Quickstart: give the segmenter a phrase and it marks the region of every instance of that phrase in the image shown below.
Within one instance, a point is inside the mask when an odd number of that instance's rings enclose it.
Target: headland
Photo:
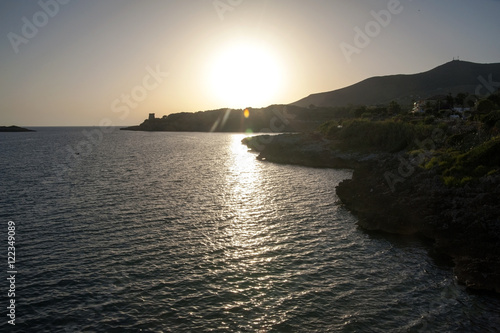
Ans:
[[[458,281],[473,290],[500,291],[500,138],[497,133],[498,120],[492,123],[487,119],[499,117],[497,112],[479,121],[469,121],[445,119],[430,121],[423,118],[407,116],[381,120],[356,119],[342,122],[334,121],[326,123],[315,133],[303,134],[285,134],[273,136],[256,136],[243,139],[243,143],[258,153],[258,160],[280,163],[327,168],[348,168],[354,170],[352,179],[345,180],[338,185],[336,192],[343,204],[358,217],[358,224],[362,229],[402,235],[418,235],[432,240],[434,252],[452,259],[454,263],[454,273]]]

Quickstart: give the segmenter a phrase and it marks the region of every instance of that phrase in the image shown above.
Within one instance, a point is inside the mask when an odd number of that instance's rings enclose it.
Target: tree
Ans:
[[[454,101],[455,101],[452,95],[451,94],[450,92],[446,97],[446,101],[448,108],[452,109],[454,106]]]
[[[426,101],[424,110],[427,115],[433,115],[437,116],[438,114],[438,108],[436,104],[431,102],[432,101]]]
[[[477,106],[477,111],[480,113],[488,113],[492,111],[494,107],[494,103],[490,100],[488,99],[484,99],[480,101],[479,102]]]
[[[482,121],[486,126],[488,128],[492,128],[500,124],[500,111],[492,111],[485,116]]]
[[[367,107],[363,105],[364,106],[360,106],[355,109],[354,112],[355,117],[357,118],[361,117],[361,115],[367,112]]]
[[[499,107],[500,105],[500,94],[496,93],[494,93],[489,96],[488,97],[487,99],[494,103],[496,107]]]
[[[456,105],[461,106],[463,109],[465,106],[465,101],[468,95],[469,94],[463,93],[458,93],[455,98],[455,101]]]
[[[469,95],[465,101],[464,102],[466,106],[472,109],[475,106],[477,99],[474,95]]]
[[[388,107],[388,110],[389,114],[398,114],[400,113],[402,108],[401,107],[396,101],[391,101]]]

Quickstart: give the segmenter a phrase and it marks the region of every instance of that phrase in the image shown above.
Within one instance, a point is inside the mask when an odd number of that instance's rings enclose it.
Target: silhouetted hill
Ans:
[[[369,78],[358,83],[335,91],[313,94],[309,96],[291,104],[296,106],[307,107],[311,105],[325,107],[344,106],[349,104],[360,105],[370,105],[387,104],[394,100],[401,104],[411,104],[414,100],[425,99],[435,95],[456,94],[460,92],[475,94],[478,86],[483,85],[479,95],[484,95],[493,93],[487,89],[496,89],[500,87],[493,85],[487,88],[485,83],[493,81],[500,82],[500,63],[488,64],[480,64],[455,60],[423,73],[408,75],[393,75]]]
[[[122,130],[149,131],[185,131],[208,132],[290,132],[308,130],[314,129],[319,124],[295,119],[300,112],[304,113],[309,110],[297,106],[277,105],[273,105],[263,108],[248,108],[247,115],[243,109],[222,109],[206,111],[174,113],[157,119],[153,113],[141,125],[122,128]]]
[[[36,131],[32,130],[16,126],[10,126],[8,127],[4,126],[0,126],[0,132],[34,132]]]

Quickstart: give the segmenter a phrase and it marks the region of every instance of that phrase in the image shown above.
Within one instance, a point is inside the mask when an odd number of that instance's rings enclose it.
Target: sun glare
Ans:
[[[266,106],[270,104],[276,103],[276,96],[281,87],[283,79],[282,69],[279,62],[271,49],[261,44],[253,43],[238,43],[223,49],[216,55],[210,65],[211,67],[208,83],[213,93],[224,107],[243,108],[248,106],[259,107]]]

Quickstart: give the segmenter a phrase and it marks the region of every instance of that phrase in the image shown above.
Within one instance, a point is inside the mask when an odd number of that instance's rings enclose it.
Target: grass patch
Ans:
[[[442,178],[445,184],[451,186],[463,186],[484,176],[497,175],[500,171],[500,136],[493,137],[490,132],[482,130],[483,126],[497,126],[499,114],[495,112],[487,116],[486,124],[463,123],[458,126],[449,126],[448,122],[427,121],[417,120],[407,121],[397,118],[376,121],[358,118],[344,121],[332,120],[320,126],[319,131],[326,137],[336,142],[336,147],[364,152],[393,152],[407,151],[409,158],[419,158],[420,167],[428,170],[435,169]]]
[[[435,167],[439,168],[445,184],[451,186],[462,186],[476,179],[486,176],[494,175],[498,173],[498,165],[500,165],[500,137],[496,137],[485,142],[471,149],[465,153],[461,153],[455,150],[448,150],[442,156],[433,158],[423,167],[430,169]]]

